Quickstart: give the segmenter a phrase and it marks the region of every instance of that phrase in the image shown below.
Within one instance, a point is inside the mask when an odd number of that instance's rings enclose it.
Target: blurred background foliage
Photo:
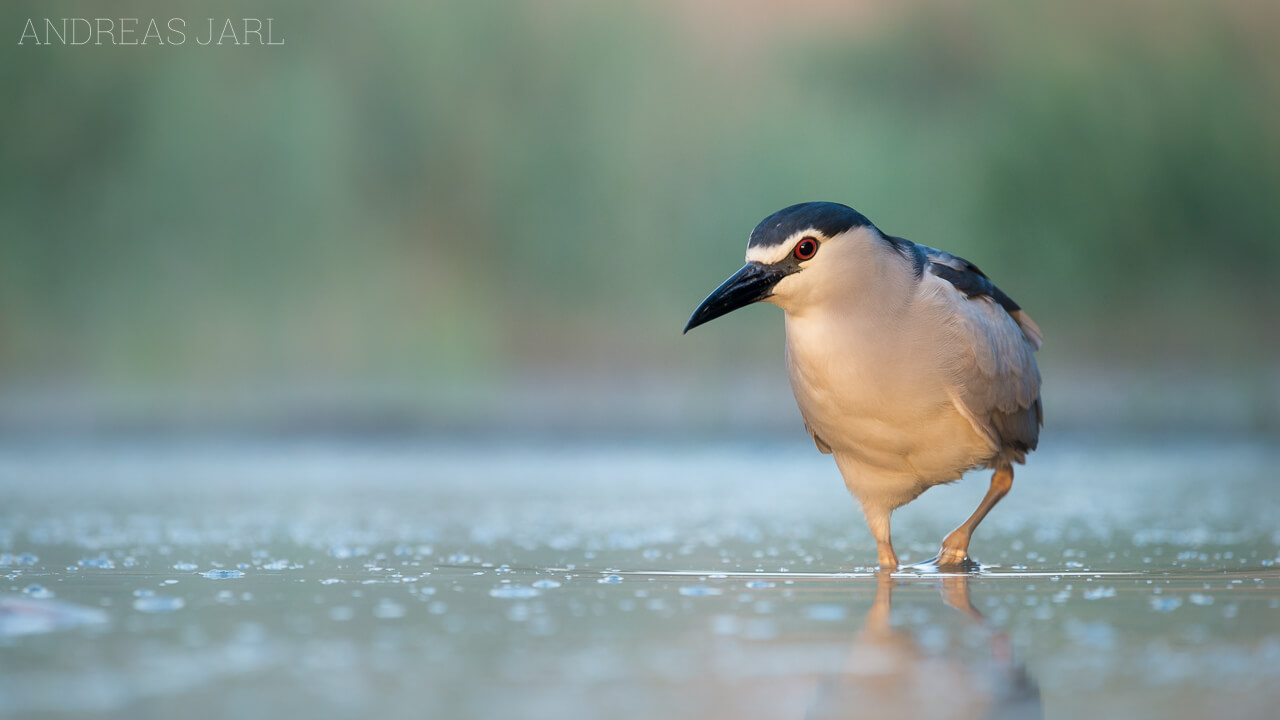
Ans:
[[[0,11],[0,410],[6,425],[151,422],[398,427],[705,431],[794,427],[777,310],[753,307],[682,339],[683,321],[705,294],[739,266],[748,232],[762,216],[796,201],[845,201],[889,232],[967,256],[1032,313],[1047,333],[1041,358],[1050,426],[1152,425],[1274,431],[1280,424],[1280,140],[1280,4],[1258,0],[1049,3],[662,1],[116,3],[9,1]],[[270,17],[284,47],[40,47],[16,44],[26,18],[103,16],[147,18]]]

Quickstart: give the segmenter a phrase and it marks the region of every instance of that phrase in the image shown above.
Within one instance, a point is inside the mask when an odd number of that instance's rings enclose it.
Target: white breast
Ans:
[[[879,303],[865,297],[786,315],[788,373],[801,413],[810,429],[830,446],[850,490],[865,504],[901,506],[934,484],[949,482],[992,456],[992,445],[958,409],[947,359],[948,348],[938,346],[946,330],[938,322],[939,314],[919,284],[911,281],[901,297],[882,297]]]

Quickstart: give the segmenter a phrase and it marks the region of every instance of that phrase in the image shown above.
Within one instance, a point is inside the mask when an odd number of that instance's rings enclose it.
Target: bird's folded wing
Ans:
[[[806,430],[811,436],[817,448],[823,454],[832,454],[833,451],[830,445],[823,440],[812,428],[806,420],[804,424]]]
[[[1033,355],[1042,340],[1039,328],[1011,299],[997,288],[978,269],[962,259],[939,251],[931,251],[929,272],[948,283],[943,292],[952,319],[946,325],[951,336],[946,344],[954,349],[947,358],[948,368],[955,383],[955,403],[979,433],[987,437],[996,449],[1012,452],[1015,458],[1036,447],[1042,419],[1039,372]]]

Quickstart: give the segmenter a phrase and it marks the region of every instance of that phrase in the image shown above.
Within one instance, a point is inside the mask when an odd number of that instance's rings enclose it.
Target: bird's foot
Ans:
[[[941,566],[961,566],[969,560],[967,552],[967,538],[964,546],[956,547],[944,542],[936,558],[937,564]]]
[[[883,555],[878,558],[878,572],[883,574],[897,572],[900,566],[896,555]]]
[[[936,573],[940,572],[955,573],[977,573],[983,571],[983,566],[966,555],[957,556],[943,551],[933,558],[908,566],[913,570],[920,572]]]

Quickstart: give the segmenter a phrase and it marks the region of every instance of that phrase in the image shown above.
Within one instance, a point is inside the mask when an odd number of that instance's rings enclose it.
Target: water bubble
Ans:
[[[240,570],[222,570],[214,569],[200,574],[207,579],[232,579],[244,577],[245,573]]]
[[[1191,593],[1188,598],[1188,600],[1191,604],[1199,606],[1204,606],[1213,605],[1214,599],[1211,595],[1200,593]]]
[[[723,591],[718,588],[703,586],[687,586],[679,588],[679,593],[684,596],[692,597],[715,596],[722,595]]]
[[[543,589],[552,589],[561,587],[561,583],[559,581],[547,578],[543,578],[535,581],[531,584],[534,588]]]
[[[46,588],[38,584],[33,584],[26,587],[23,591],[26,595],[39,599],[46,599],[54,597],[54,593]]]
[[[773,582],[762,580],[752,580],[745,583],[745,587],[752,589],[764,589],[771,588],[777,585]]]
[[[15,556],[9,553],[0,553],[0,567],[7,567],[15,565],[20,566],[30,566],[38,563],[38,557],[29,553],[23,553]]]
[[[1069,636],[1081,645],[1104,649],[1113,649],[1117,642],[1117,633],[1114,627],[1104,621],[1083,621],[1072,618],[1066,621],[1064,629]]]
[[[137,589],[132,592],[135,597],[151,597],[155,595],[154,590],[148,589]]]
[[[601,578],[597,582],[601,584],[620,584],[623,580],[621,576],[615,574],[611,574]]]
[[[318,581],[323,585],[330,585],[334,584],[345,583],[345,581],[341,579],[337,578],[328,578]]]
[[[529,634],[537,636],[545,636],[553,634],[556,630],[556,624],[554,620],[546,615],[535,615],[529,619],[527,626]]]
[[[147,596],[137,598],[133,603],[134,610],[147,613],[167,613],[174,612],[181,609],[185,606],[185,602],[181,597],[161,596]]]
[[[741,622],[736,616],[724,614],[718,614],[711,617],[711,633],[718,635],[734,635],[741,631]]]
[[[490,589],[489,596],[502,599],[524,599],[536,597],[542,594],[540,590],[532,587],[513,585],[505,585]]]
[[[98,557],[90,558],[84,558],[78,561],[78,565],[82,567],[89,567],[101,569],[115,569],[115,565],[113,561],[104,555],[99,555]]]
[[[806,610],[807,617],[812,620],[824,622],[839,622],[845,620],[847,616],[847,609],[844,605],[828,604],[816,604],[809,606]]]
[[[776,622],[770,619],[764,618],[753,618],[745,621],[742,637],[748,640],[770,640],[774,638],[778,635],[778,626]]]
[[[172,569],[180,571],[194,571],[198,569],[198,564],[187,562],[178,562],[173,565]]]
[[[335,606],[330,609],[329,614],[330,619],[336,622],[343,622],[348,621],[354,618],[354,610],[348,606]]]
[[[1115,597],[1117,593],[1115,587],[1099,587],[1083,591],[1083,597],[1087,600],[1092,600]]]
[[[1153,596],[1149,598],[1149,602],[1151,609],[1157,612],[1170,612],[1176,609],[1182,605],[1182,601],[1180,598],[1171,596]]]
[[[405,606],[395,602],[387,598],[383,598],[373,609],[373,616],[379,619],[394,619],[403,617],[407,612]]]

